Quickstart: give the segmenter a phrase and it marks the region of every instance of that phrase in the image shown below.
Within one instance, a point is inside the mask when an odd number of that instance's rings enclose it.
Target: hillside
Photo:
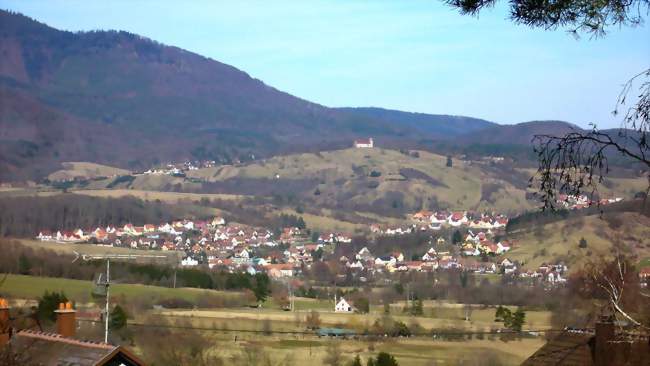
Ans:
[[[269,200],[272,204],[293,208],[300,208],[307,213],[349,221],[370,222],[370,217],[386,217],[403,218],[405,214],[424,208],[464,210],[495,210],[503,213],[516,214],[534,208],[537,203],[526,199],[528,180],[533,170],[514,168],[506,162],[466,161],[452,158],[452,167],[446,167],[447,157],[423,151],[406,153],[388,149],[352,149],[285,155],[244,164],[226,165],[189,171],[186,178],[166,175],[140,175],[90,180],[76,186],[85,190],[162,191],[253,196]],[[611,178],[601,192],[605,196],[616,195],[629,198],[644,187],[645,181],[641,178]],[[342,218],[342,212],[356,212],[356,218]],[[68,175],[73,173],[63,171],[56,174]]]
[[[532,225],[508,237],[516,243],[516,247],[506,255],[510,259],[524,262],[524,267],[530,269],[536,269],[540,264],[559,261],[563,261],[571,268],[580,268],[583,263],[590,261],[596,261],[617,251],[632,256],[636,262],[649,261],[650,254],[650,217],[636,212],[613,212],[605,208],[603,215],[595,214],[586,216],[574,215],[565,220],[541,225]],[[586,248],[579,248],[580,238],[586,239]]]
[[[0,10],[0,52],[3,58],[0,68],[0,94],[3,101],[0,111],[0,140],[2,144],[0,163],[0,180],[41,178],[59,168],[58,163],[68,161],[88,161],[128,168],[146,168],[152,163],[172,160],[207,159],[225,162],[250,160],[252,156],[338,148],[350,145],[353,138],[372,136],[378,139],[400,140],[401,145],[417,139],[423,131],[435,136],[457,130],[453,125],[462,122],[463,129],[483,127],[488,122],[460,117],[417,115],[418,119],[430,119],[435,122],[422,129],[409,122],[410,114],[403,114],[398,122],[375,114],[328,108],[282,92],[229,65],[174,47],[166,46],[134,34],[119,31],[69,32],[57,30],[18,14]]]

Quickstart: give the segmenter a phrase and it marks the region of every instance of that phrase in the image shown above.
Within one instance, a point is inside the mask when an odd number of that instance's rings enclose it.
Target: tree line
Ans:
[[[79,228],[91,228],[110,225],[120,226],[130,222],[136,225],[142,225],[146,223],[160,223],[184,217],[191,214],[191,208],[187,205],[172,205],[158,201],[146,201],[130,196],[118,198],[103,198],[72,194],[63,194],[48,197],[26,196],[0,198],[0,236],[25,237],[35,236],[40,230],[73,230]]]

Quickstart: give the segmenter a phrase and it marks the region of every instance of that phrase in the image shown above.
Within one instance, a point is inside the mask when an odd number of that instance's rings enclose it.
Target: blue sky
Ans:
[[[439,1],[351,1],[284,0],[262,1],[180,1],[0,0],[0,8],[17,11],[57,28],[71,30],[121,29],[189,50],[234,66],[274,87],[305,99],[329,106],[377,106],[408,111],[473,116],[503,123],[548,119],[566,120],[584,126],[594,122],[600,127],[616,127],[621,122],[610,114],[622,84],[631,76],[650,66],[650,27],[613,28],[605,38],[591,39],[587,34],[578,40],[562,30],[546,31],[515,25],[508,20],[506,9],[502,4],[481,14],[479,18],[462,16]]]

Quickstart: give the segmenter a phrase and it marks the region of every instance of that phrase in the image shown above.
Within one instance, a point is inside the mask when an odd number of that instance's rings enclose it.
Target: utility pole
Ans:
[[[110,295],[109,291],[110,283],[110,259],[106,258],[107,262],[106,263],[106,285],[105,283],[106,291],[106,297],[105,320],[105,343],[108,343],[109,321],[110,312],[109,309]]]
[[[81,258],[85,261],[92,260],[106,260],[106,282],[97,284],[105,286],[106,292],[105,317],[105,333],[104,342],[108,344],[110,308],[110,260],[111,258],[124,260],[142,258],[167,258],[163,255],[144,255],[122,254],[91,255],[82,254],[75,252],[76,257],[72,262],[74,263],[77,259]]]

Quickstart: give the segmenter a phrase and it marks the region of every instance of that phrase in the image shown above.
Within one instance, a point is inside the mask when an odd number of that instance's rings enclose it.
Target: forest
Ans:
[[[74,194],[61,194],[61,195],[41,197],[32,196],[4,197],[0,198],[0,237],[32,237],[37,235],[40,230],[73,230],[79,228],[88,229],[102,226],[113,225],[117,226],[129,223],[136,225],[143,225],[147,223],[160,223],[175,219],[188,218],[197,214],[190,205],[180,204],[173,205],[157,201],[144,201],[134,197],[106,198],[92,197]]]

